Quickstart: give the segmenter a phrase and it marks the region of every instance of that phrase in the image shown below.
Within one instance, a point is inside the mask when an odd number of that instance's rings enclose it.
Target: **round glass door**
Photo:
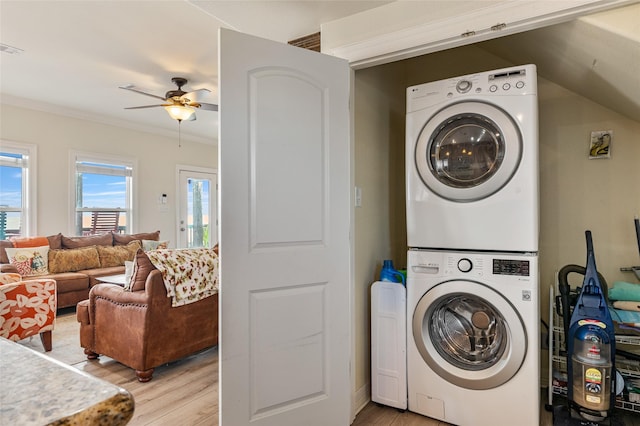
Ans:
[[[522,155],[522,139],[516,124],[506,112],[494,106],[481,102],[463,102],[450,105],[437,113],[425,124],[418,137],[415,154],[417,170],[424,183],[434,192],[444,198],[456,201],[473,201],[490,196],[502,188],[511,178],[517,169]]]
[[[504,139],[501,132],[493,121],[477,114],[459,114],[437,128],[432,135],[429,152],[430,170],[442,181],[453,187],[462,188],[472,188],[485,182],[493,176],[501,166],[504,157],[505,147]]]
[[[417,305],[413,318],[413,335],[418,350],[425,362],[440,376],[450,382],[462,387],[472,389],[489,389],[505,383],[515,375],[524,361],[527,343],[525,328],[520,317],[514,307],[499,293],[483,284],[471,281],[450,281],[438,285],[424,295]]]

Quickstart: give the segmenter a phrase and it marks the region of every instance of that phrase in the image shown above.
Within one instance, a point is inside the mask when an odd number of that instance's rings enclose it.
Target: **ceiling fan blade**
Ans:
[[[198,89],[185,93],[179,98],[183,99],[187,99],[191,101],[196,101],[200,98],[199,97],[207,93],[210,93],[210,90],[205,88],[200,88],[202,89]]]
[[[143,109],[147,108],[162,107],[169,106],[172,104],[159,104],[157,105],[150,105],[142,106],[128,107],[123,108],[125,109]]]
[[[206,103],[200,103],[199,106],[200,109],[212,111],[218,111],[218,105],[214,104]]]
[[[120,89],[128,90],[131,91],[148,96],[165,101],[166,99],[163,97],[145,92],[140,88],[132,84],[130,84],[123,86],[119,86]]]

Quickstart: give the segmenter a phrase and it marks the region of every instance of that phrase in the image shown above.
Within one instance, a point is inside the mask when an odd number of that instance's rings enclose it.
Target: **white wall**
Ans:
[[[119,155],[137,159],[137,220],[134,224],[134,232],[161,231],[161,238],[170,240],[170,246],[176,246],[176,164],[217,168],[217,146],[183,141],[179,148],[177,138],[160,136],[85,120],[73,118],[3,104],[0,113],[0,140],[37,144],[38,169],[37,174],[37,235],[49,235],[61,232],[65,235],[73,235],[73,229],[69,229],[69,218],[72,214],[70,196],[70,151],[74,150],[100,154]],[[160,211],[157,198],[164,193],[168,195],[168,211]]]

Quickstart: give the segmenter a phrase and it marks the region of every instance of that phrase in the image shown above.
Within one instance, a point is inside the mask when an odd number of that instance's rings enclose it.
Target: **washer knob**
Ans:
[[[463,258],[459,260],[457,265],[459,270],[462,272],[466,273],[472,270],[473,266],[472,262],[467,258]]]

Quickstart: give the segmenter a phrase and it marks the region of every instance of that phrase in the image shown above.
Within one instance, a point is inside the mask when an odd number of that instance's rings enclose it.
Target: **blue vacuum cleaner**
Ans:
[[[577,298],[570,321],[565,323],[567,342],[568,392],[568,418],[557,423],[554,417],[554,424],[581,425],[610,425],[615,404],[615,337],[613,321],[608,308],[606,294],[606,283],[602,284],[596,268],[591,232],[586,230],[587,261],[582,288]],[[565,288],[561,285],[561,294],[565,297],[568,292],[568,284]],[[563,313],[567,318],[568,304],[563,303]]]

